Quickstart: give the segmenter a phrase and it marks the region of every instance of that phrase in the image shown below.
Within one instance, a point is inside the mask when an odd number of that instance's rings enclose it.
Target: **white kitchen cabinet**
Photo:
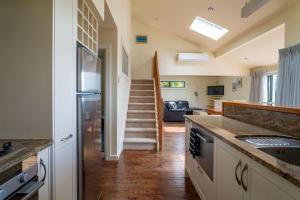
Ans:
[[[185,152],[185,168],[193,184],[201,199],[206,200],[216,200],[215,182],[211,181],[210,179],[195,159],[194,159],[189,151],[190,135],[190,128],[191,130],[193,124],[190,120],[186,120],[186,131]]]
[[[217,154],[216,152],[217,160],[217,175],[216,179],[217,183],[217,199],[220,200],[242,200],[243,198],[243,190],[239,182],[238,181],[240,181],[240,177],[242,165],[242,158],[240,154],[220,144],[220,142],[217,142]],[[237,181],[236,179],[236,175],[239,180]]]
[[[73,139],[69,139],[71,140],[66,141],[64,145],[62,145],[55,150],[55,163],[54,167],[55,175],[54,187],[55,199],[58,200],[71,200],[76,198],[74,185],[73,184],[75,181],[74,175],[75,171],[75,168],[73,164],[74,162],[74,158],[73,154],[74,150]]]
[[[190,134],[190,130],[192,127],[192,122],[191,122],[188,120],[187,119],[185,124],[186,126],[185,128],[186,132],[185,145],[185,168],[187,173],[191,176],[193,173],[193,161],[192,163],[193,159],[192,156],[189,151],[189,142]]]
[[[286,200],[300,200],[300,190],[292,184],[250,158],[221,141],[217,139],[217,199],[220,200]],[[240,168],[238,165],[239,161],[241,163]],[[241,184],[237,183],[241,181]]]
[[[38,171],[39,181],[41,181],[45,176],[44,185],[41,189],[40,189],[38,194],[39,198],[39,199],[46,200],[51,200],[51,189],[52,191],[51,184],[51,179],[50,177],[52,176],[51,167],[51,147],[49,147],[39,152],[37,156],[39,164],[39,169],[38,167],[39,173]],[[43,162],[44,165],[46,169],[46,172],[45,169],[43,167],[41,162]]]
[[[247,186],[249,190],[246,194],[245,199],[248,200],[300,200],[300,189],[296,186],[271,171],[264,166],[245,156],[246,157],[245,161],[249,167]]]
[[[193,175],[192,180],[197,191],[201,198],[201,199],[206,200],[215,200],[216,198],[216,191],[215,182],[211,181],[210,179],[202,168],[197,162],[196,160],[193,160]]]
[[[74,200],[77,198],[76,193],[76,131],[76,30],[77,21],[75,16],[77,4],[76,5],[76,0],[54,0],[54,64],[54,74],[53,78],[54,84],[54,146],[54,163],[53,168],[54,174],[53,183],[55,200]]]
[[[258,172],[255,171],[255,169],[251,169],[251,174],[249,182],[250,183],[249,187],[251,190],[247,195],[246,199],[253,200],[296,200],[278,186],[273,183],[270,181],[265,177]]]

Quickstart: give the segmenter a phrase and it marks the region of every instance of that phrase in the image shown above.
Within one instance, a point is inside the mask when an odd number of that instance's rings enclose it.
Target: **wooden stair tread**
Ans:
[[[128,113],[156,113],[155,110],[128,110]]]
[[[154,82],[151,78],[151,80],[132,80],[128,106],[128,115],[126,121],[126,125],[124,143],[124,148],[134,150],[151,150],[156,149],[157,142],[156,138],[157,130],[157,126],[155,106],[155,93]]]
[[[130,118],[126,120],[128,121],[126,122],[156,122],[156,119],[140,119],[134,118]]]
[[[144,99],[142,98],[150,99],[148,98],[154,99],[154,96],[130,96],[130,98],[137,98]]]
[[[131,86],[154,86],[154,85],[152,82],[151,84],[147,83],[132,83]]]
[[[136,137],[132,137],[134,138],[126,138],[124,139],[124,143],[146,143],[153,144],[157,143],[156,139],[152,138]]]
[[[154,92],[154,90],[131,90],[131,92]]]
[[[129,103],[129,105],[155,105],[155,103]]]
[[[126,128],[125,131],[126,132],[155,132],[158,130],[155,128],[141,128],[134,127],[130,128]]]

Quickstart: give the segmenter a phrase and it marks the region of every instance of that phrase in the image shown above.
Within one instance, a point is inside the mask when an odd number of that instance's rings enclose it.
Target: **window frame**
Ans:
[[[180,80],[162,80],[164,81],[160,81],[160,87],[163,89],[186,89],[186,81]],[[172,83],[183,83],[183,87],[176,87],[172,86]],[[163,86],[162,83],[168,83],[168,86]]]
[[[267,103],[273,104],[274,102],[275,104],[276,92],[277,88],[276,85],[278,77],[277,77],[275,82],[274,77],[279,75],[277,73],[277,72],[272,72],[274,73],[270,73],[266,75],[267,83],[267,89],[266,93],[267,93],[266,97]]]
[[[122,73],[127,77],[129,77],[129,56],[124,46],[122,46]]]

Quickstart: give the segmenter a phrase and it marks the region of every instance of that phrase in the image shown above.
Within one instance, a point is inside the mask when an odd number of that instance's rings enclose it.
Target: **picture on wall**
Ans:
[[[237,82],[233,82],[232,85],[232,92],[236,92],[237,90]]]
[[[235,92],[240,88],[242,88],[242,77],[238,78],[237,77],[236,81],[232,83],[232,91]]]
[[[147,35],[137,35],[136,38],[136,43],[141,44],[147,44],[148,40],[148,39]]]
[[[242,78],[240,78],[242,77],[238,78],[236,84],[237,82],[237,88],[242,88]]]

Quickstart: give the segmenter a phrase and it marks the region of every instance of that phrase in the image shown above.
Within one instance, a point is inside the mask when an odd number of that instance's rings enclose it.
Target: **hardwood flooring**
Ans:
[[[118,162],[114,161],[101,161],[98,176],[94,179],[99,181],[100,187],[102,193],[101,200],[199,200],[197,193],[189,178],[185,177],[184,162],[184,142],[185,138],[184,129],[184,124],[174,123],[176,124],[165,124],[163,140],[163,152],[149,151],[124,151],[121,156]]]

